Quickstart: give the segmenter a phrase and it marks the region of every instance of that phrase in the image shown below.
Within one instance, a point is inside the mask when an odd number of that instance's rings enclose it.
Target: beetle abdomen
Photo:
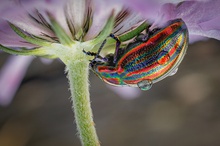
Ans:
[[[184,55],[188,42],[188,34],[187,29],[184,22],[181,20],[178,21],[176,19],[173,23],[156,33],[152,36],[145,42],[137,46],[131,50],[125,53],[117,63],[118,73],[122,75],[123,81],[127,84],[131,84],[129,85],[136,84],[143,80],[150,80],[154,83],[166,77],[167,73],[171,72],[174,68],[178,66]]]

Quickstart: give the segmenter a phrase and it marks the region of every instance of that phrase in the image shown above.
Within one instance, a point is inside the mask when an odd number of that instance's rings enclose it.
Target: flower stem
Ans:
[[[84,54],[79,55],[81,56],[76,56],[77,58],[79,57],[80,59],[76,59],[73,55],[73,61],[68,61],[67,66],[68,77],[69,81],[72,98],[74,112],[75,114],[75,119],[78,131],[80,136],[81,142],[83,146],[100,146],[99,142],[94,125],[92,112],[90,102],[89,91],[88,74],[89,76],[88,63],[90,63],[86,59]]]

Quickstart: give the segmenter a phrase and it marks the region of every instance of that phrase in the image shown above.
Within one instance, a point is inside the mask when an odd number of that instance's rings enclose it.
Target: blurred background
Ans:
[[[186,56],[175,75],[153,85],[152,89],[148,91],[141,91],[137,98],[123,98],[111,89],[91,72],[90,77],[92,107],[98,135],[102,146],[205,146],[220,146],[220,45],[220,41],[212,40],[208,40],[190,45]],[[26,75],[12,102],[9,106],[0,106],[0,146],[81,146],[77,136],[76,127],[74,120],[74,115],[71,108],[70,95],[68,88],[68,84],[64,70],[64,65],[57,60],[49,65],[43,64],[37,57],[30,66]],[[9,55],[0,52],[0,68]]]

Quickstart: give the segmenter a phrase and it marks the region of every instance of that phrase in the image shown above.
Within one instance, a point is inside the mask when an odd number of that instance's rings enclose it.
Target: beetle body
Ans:
[[[115,54],[110,54],[105,57],[107,61],[99,60],[93,60],[90,64],[91,68],[95,74],[105,82],[112,85],[117,86],[127,86],[138,87],[143,90],[147,90],[155,83],[165,78],[171,74],[176,71],[186,52],[188,45],[188,31],[186,26],[184,22],[180,19],[176,19],[168,22],[165,27],[161,28],[154,32],[150,32],[147,39],[143,41],[141,40],[137,40],[129,44],[124,48],[119,48]]]

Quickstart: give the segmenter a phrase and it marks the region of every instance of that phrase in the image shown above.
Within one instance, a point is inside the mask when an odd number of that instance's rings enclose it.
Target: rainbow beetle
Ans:
[[[138,87],[143,90],[147,90],[151,88],[153,83],[155,83],[169,76],[173,75],[177,71],[178,67],[182,60],[186,52],[188,45],[188,31],[186,25],[182,19],[177,19],[169,21],[163,28],[158,28],[151,31],[148,30],[146,34],[139,34],[136,38],[134,42],[130,43],[124,48],[120,48],[121,43],[119,39],[112,34],[110,34],[110,37],[116,40],[116,48],[114,54],[109,54],[103,58],[99,54],[103,47],[106,42],[106,40],[103,42],[97,53],[83,51],[88,55],[95,56],[93,60],[92,59],[90,63],[90,67],[97,76],[105,82],[112,85],[117,86],[127,86]]]

